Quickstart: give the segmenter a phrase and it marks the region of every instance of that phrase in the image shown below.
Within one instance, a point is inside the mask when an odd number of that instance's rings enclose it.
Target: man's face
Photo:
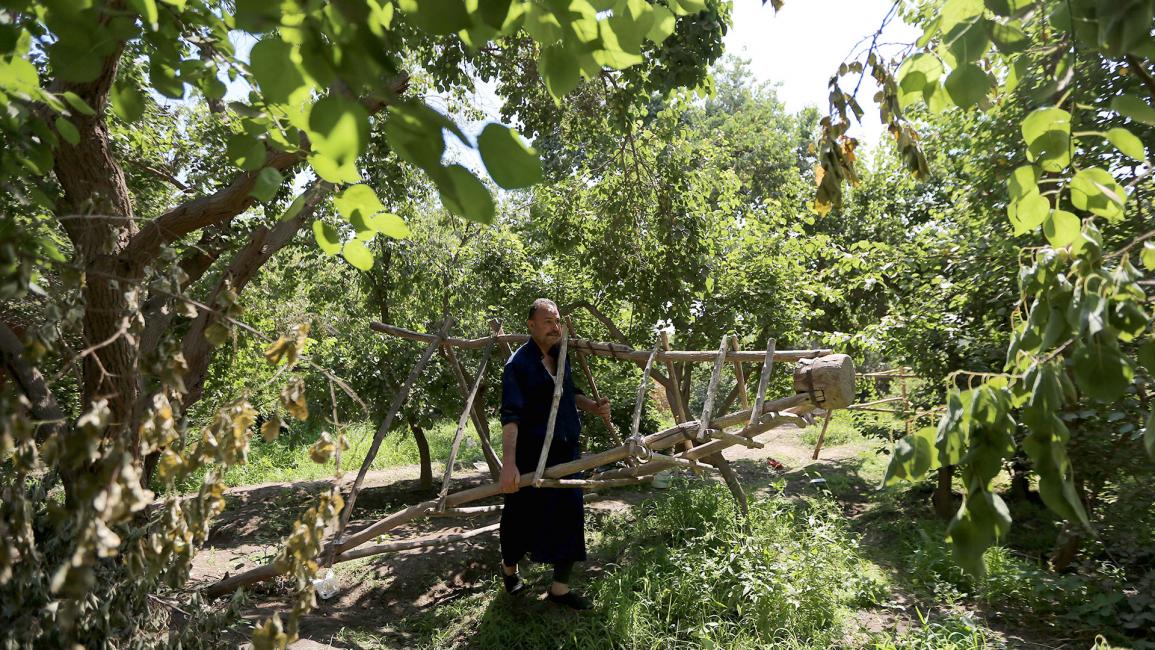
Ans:
[[[547,305],[538,308],[535,312],[533,317],[527,321],[527,326],[532,339],[544,350],[548,350],[561,340],[561,326],[560,317],[556,309]]]

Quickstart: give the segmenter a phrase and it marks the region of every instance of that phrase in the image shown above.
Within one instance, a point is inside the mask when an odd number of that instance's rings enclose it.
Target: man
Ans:
[[[505,589],[512,594],[521,593],[526,587],[518,574],[518,564],[527,553],[535,561],[553,564],[553,580],[548,592],[548,600],[576,609],[588,609],[592,606],[589,600],[569,589],[570,573],[574,563],[586,560],[583,496],[580,488],[519,488],[519,473],[536,471],[543,445],[552,402],[561,338],[561,322],[556,303],[540,297],[530,308],[527,324],[531,339],[512,355],[504,367],[501,418],[503,429],[503,466],[500,478],[501,491],[505,494],[505,506],[502,512],[500,535]],[[563,388],[546,466],[553,466],[580,458],[579,440],[581,425],[577,409],[608,417],[610,408],[608,400],[593,401],[575,387],[567,358],[563,372]]]

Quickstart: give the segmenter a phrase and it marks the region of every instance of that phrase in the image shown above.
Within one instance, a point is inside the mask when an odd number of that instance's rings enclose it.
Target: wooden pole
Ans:
[[[746,380],[744,371],[741,361],[733,361],[736,380],[736,387],[743,408],[750,408],[751,405],[749,399],[746,386]],[[741,353],[740,343],[736,335],[729,338],[735,353]]]
[[[447,508],[441,511],[434,509],[426,513],[430,517],[439,517],[471,516],[503,511],[504,504],[495,504],[493,505],[453,508]]]
[[[746,438],[715,429],[710,429],[706,431],[711,439],[718,440],[724,440],[736,445],[742,445],[748,448],[753,448],[760,449],[765,448],[763,444]]]
[[[488,423],[484,411],[474,404],[468,412],[476,431],[492,478],[495,480],[499,479],[502,464],[492,447],[490,437]],[[470,390],[470,383],[466,371],[451,347],[443,347],[441,351],[457,382],[462,398],[467,400]],[[476,381],[480,384],[483,380],[484,370],[478,376]]]
[[[761,414],[762,407],[765,401],[765,396],[771,374],[773,369],[774,353],[777,341],[773,338],[769,338],[767,343],[765,356],[757,390],[755,402],[754,406],[751,410],[751,416],[749,424],[753,424]]]
[[[909,436],[911,433],[911,420],[908,415],[910,412],[908,394],[908,390],[906,374],[905,373],[900,377],[901,395],[903,404],[903,408],[905,419],[904,425],[905,429],[905,435]],[[889,435],[893,443],[893,434]],[[888,433],[890,430],[888,427]]]
[[[832,416],[832,411],[827,410],[824,422],[816,445],[812,455],[812,460],[817,460],[824,441],[825,435]]]
[[[444,500],[448,492],[456,459],[465,430],[472,414],[475,399],[483,380],[487,365],[496,343],[495,339],[485,350],[479,366],[477,376],[466,398],[465,405],[460,417],[446,464],[441,489],[439,493],[440,498],[438,510],[444,510]]]
[[[655,356],[656,356],[661,346],[661,338],[657,337],[656,341],[644,367],[641,379],[637,390],[635,404],[631,422],[631,430],[629,438],[631,440],[637,439],[639,433],[640,419],[643,408],[646,395],[650,380],[650,374]]]
[[[675,422],[682,423],[689,420],[688,409],[681,388],[674,362],[668,359],[664,360],[670,380],[667,386],[667,395]],[[660,334],[663,352],[670,352],[670,346],[668,332],[663,329]],[[683,444],[684,449],[692,449],[693,443],[688,437]]]
[[[489,320],[489,325],[493,335],[498,338],[499,342],[506,335],[503,328],[503,322],[499,319],[495,318]],[[499,345],[504,354],[504,358],[508,359],[514,352],[512,345],[507,341],[502,341]]]
[[[400,391],[396,394],[385,419],[375,433],[371,446],[354,482],[349,495],[345,502],[337,530],[334,535],[334,539],[340,539],[350,519],[360,489],[384,438],[392,426],[395,417],[406,401],[414,384],[427,363],[446,336],[453,321],[452,317],[447,315],[443,320],[436,335],[429,343],[410,372]]]
[[[714,405],[715,394],[720,380],[722,366],[726,360],[728,344],[728,335],[723,335],[720,347],[715,357],[715,361],[708,385],[702,412],[698,420],[699,428],[696,438],[699,442],[705,440],[705,432],[709,425]]]
[[[552,442],[561,397],[564,387],[569,329],[563,326],[559,355],[556,361],[553,397],[544,440],[537,467],[533,477],[535,486],[539,485],[543,476]]]
[[[579,362],[579,365],[590,389],[592,397],[595,401],[600,403],[601,397],[584,353],[579,352],[575,354]],[[615,445],[621,445],[623,442],[617,429],[613,422],[611,417],[607,415],[602,418],[604,423],[610,434],[611,438]],[[565,318],[565,322],[571,333],[574,331],[572,325],[572,320],[568,314]]]
[[[643,364],[648,357],[648,352],[644,350],[637,350],[627,345],[574,338],[571,342],[571,348],[596,356],[609,357]],[[680,362],[708,362],[716,359],[716,353],[711,351],[688,351],[672,350],[668,352],[659,352],[657,359],[661,361],[670,360]],[[433,339],[434,335],[414,331],[375,321],[369,325],[375,331],[411,340],[427,342]],[[810,350],[781,350],[774,353],[774,361],[795,361],[831,354],[831,349],[812,349]],[[444,345],[472,349],[483,349],[492,336],[475,339],[450,338],[444,339]],[[727,353],[727,361],[742,361],[750,363],[763,361],[764,353],[757,351],[732,352]],[[530,340],[529,334],[507,334],[497,337],[499,343],[511,343],[520,344]]]
[[[460,541],[499,530],[500,522],[480,528],[465,532],[443,535],[434,538],[418,540],[409,540],[385,543],[351,550],[341,554],[336,559],[337,563],[384,553],[438,546]]]

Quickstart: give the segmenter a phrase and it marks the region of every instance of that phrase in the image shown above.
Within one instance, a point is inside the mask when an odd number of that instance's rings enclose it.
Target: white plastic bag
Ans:
[[[312,583],[318,597],[326,601],[337,593],[339,586],[336,576],[333,570],[329,567],[321,579],[314,579]]]

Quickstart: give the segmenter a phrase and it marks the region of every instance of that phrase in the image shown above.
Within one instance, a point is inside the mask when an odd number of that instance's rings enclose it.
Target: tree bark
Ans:
[[[415,420],[411,415],[407,414],[406,417],[418,449],[420,460],[420,477],[419,482],[421,489],[426,490],[432,489],[433,474],[432,471],[431,456],[429,444],[423,428],[417,424]]]
[[[932,504],[937,515],[942,518],[949,519],[955,514],[956,508],[953,500],[952,489],[952,482],[955,471],[955,465],[940,467],[937,474],[937,485],[932,497]]]

